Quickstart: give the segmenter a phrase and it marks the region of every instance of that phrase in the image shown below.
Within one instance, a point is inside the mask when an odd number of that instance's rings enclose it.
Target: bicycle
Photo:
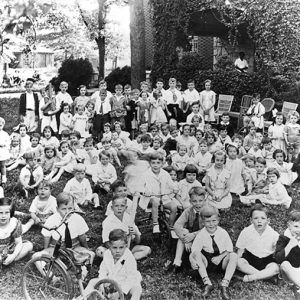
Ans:
[[[50,300],[51,299],[59,299],[72,300],[76,295],[76,285],[79,289],[82,300],[95,299],[116,299],[123,300],[124,298],[123,292],[116,281],[109,279],[103,279],[98,281],[95,286],[93,291],[89,295],[85,295],[84,291],[81,265],[86,265],[89,272],[89,256],[80,260],[75,259],[73,251],[67,248],[63,249],[61,248],[62,242],[62,237],[58,230],[59,227],[66,223],[69,216],[74,213],[78,213],[78,211],[71,211],[65,215],[60,224],[52,228],[42,227],[50,231],[54,230],[59,234],[59,238],[56,243],[52,255],[43,254],[39,257],[35,257],[28,261],[24,268],[21,283],[24,296],[27,300],[40,299]],[[42,272],[38,269],[37,265],[42,266]]]

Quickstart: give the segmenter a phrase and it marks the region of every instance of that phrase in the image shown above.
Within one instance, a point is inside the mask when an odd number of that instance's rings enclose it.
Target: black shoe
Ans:
[[[202,283],[202,281],[199,273],[198,270],[191,270],[190,273],[191,279],[197,282]]]
[[[182,266],[174,265],[172,272],[175,274],[177,274],[181,272],[182,270]]]
[[[204,291],[203,291],[202,295],[204,298],[210,295],[210,294],[213,289],[213,285],[206,284],[204,287]]]
[[[221,286],[221,294],[223,298],[223,299],[228,300],[230,300],[230,296],[228,292],[228,287],[224,286]]]

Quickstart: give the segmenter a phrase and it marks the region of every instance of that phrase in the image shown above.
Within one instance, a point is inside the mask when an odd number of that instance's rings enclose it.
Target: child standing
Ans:
[[[198,233],[192,245],[190,259],[191,264],[194,270],[198,269],[200,275],[204,284],[204,291],[202,295],[204,298],[208,296],[213,289],[212,283],[207,273],[211,271],[220,272],[225,271],[225,274],[221,282],[221,289],[222,297],[227,300],[231,299],[228,292],[228,288],[231,279],[235,271],[237,263],[237,256],[233,251],[233,244],[227,231],[218,226],[220,219],[218,210],[216,208],[209,206],[204,206],[200,211],[201,218],[204,224],[204,228]]]
[[[29,152],[24,154],[24,157],[26,161],[26,166],[22,168],[19,176],[19,180],[21,185],[21,189],[20,194],[21,198],[26,199],[28,198],[28,191],[33,190],[38,186],[43,179],[44,177],[42,166],[38,165],[37,160],[33,152]]]
[[[137,266],[136,261],[132,253],[127,247],[127,233],[120,229],[115,229],[110,232],[109,237],[109,250],[105,251],[102,262],[100,266],[98,278],[91,279],[88,284],[84,292],[87,297],[93,290],[95,285],[100,279],[104,279],[108,278],[116,281],[121,287],[123,293],[130,296],[130,300],[140,300],[142,292],[141,281],[142,280],[141,275],[137,270]]]
[[[26,256],[33,249],[33,245],[30,241],[22,242],[22,226],[20,221],[14,217],[14,205],[12,200],[4,198],[0,198],[0,249],[1,263],[4,265],[8,265],[15,261],[19,260]]]
[[[290,111],[288,114],[288,120],[284,128],[284,135],[285,141],[287,146],[293,146],[295,155],[298,155],[300,148],[300,126],[297,122],[299,119],[299,113],[296,111]]]
[[[182,256],[185,251],[188,253],[191,251],[192,244],[199,230],[203,227],[201,221],[200,216],[200,212],[205,202],[205,189],[201,187],[192,187],[189,192],[190,203],[190,207],[186,208],[175,223],[174,226],[174,230],[178,237],[175,258],[172,265],[171,264],[169,270],[177,274],[181,269],[182,260]]]
[[[79,96],[74,99],[73,106],[74,110],[73,108],[74,113],[77,113],[78,106],[81,105],[84,107],[85,107],[90,99],[90,97],[86,96],[87,89],[85,85],[80,85],[78,89],[79,92]]]
[[[126,99],[124,95],[122,94],[123,90],[123,86],[121,84],[117,84],[115,87],[115,95],[110,98],[111,110],[110,115],[111,119],[111,123],[112,125],[117,121],[121,123],[123,128],[125,125],[125,116],[127,115],[126,104]]]
[[[138,111],[138,115],[137,119],[139,125],[140,124],[147,123],[149,126],[150,122],[150,103],[148,98],[148,94],[147,92],[143,92],[141,93],[141,97],[137,102]]]
[[[64,103],[62,106],[62,112],[60,115],[60,119],[59,134],[61,134],[63,130],[69,130],[73,129],[72,120],[72,115],[70,112],[70,107],[68,103]]]
[[[280,264],[280,269],[285,278],[294,285],[293,289],[296,300],[300,299],[300,211],[294,211],[290,213],[288,223],[288,227],[284,234],[285,235],[280,235],[276,245],[275,256],[276,262]]]
[[[74,178],[70,179],[66,184],[63,191],[70,194],[73,198],[76,204],[80,206],[85,207],[90,203],[93,204],[95,209],[99,208],[100,207],[98,195],[96,193],[92,193],[92,189],[89,180],[85,178],[86,170],[86,166],[80,163],[74,167]]]
[[[205,90],[201,91],[200,94],[200,113],[204,116],[204,120],[207,122],[214,122],[215,120],[215,115],[214,106],[216,102],[216,93],[211,90],[211,80],[205,80],[204,85],[205,83]]]
[[[226,160],[226,156],[225,152],[221,151],[217,151],[212,157],[212,161],[213,165],[208,169],[205,179],[205,187],[208,195],[207,199],[211,205],[217,208],[222,209],[226,209],[231,207],[232,201],[232,197],[230,193],[230,179],[231,173],[225,168]]]
[[[195,88],[195,81],[192,79],[190,79],[187,83],[187,89],[184,91],[183,96],[183,100],[187,107],[186,106],[186,111],[188,112],[190,111],[193,103],[197,102],[199,103],[200,98],[199,93]],[[189,124],[188,120],[187,121]],[[192,109],[193,111],[193,108]]]
[[[270,139],[271,137],[273,147],[276,149],[280,149],[286,152],[286,146],[284,134],[284,130],[285,126],[283,123],[283,115],[281,112],[277,112],[275,119],[275,124],[271,125],[268,130],[268,135]]]
[[[151,104],[151,110],[150,117],[151,115],[150,124],[154,124],[155,122],[166,123],[167,123],[167,119],[165,114],[164,112],[166,105],[165,101],[162,97],[162,92],[157,90],[153,92],[153,97],[150,102]]]
[[[96,193],[98,193],[101,189],[105,191],[106,193],[110,191],[110,187],[112,183],[116,180],[117,180],[117,174],[115,169],[113,165],[109,162],[111,158],[109,152],[104,150],[99,154],[99,161],[97,164],[97,169],[96,173],[92,175],[92,179],[95,184],[94,191]]]
[[[0,117],[0,162],[1,180],[1,184],[5,184],[7,182],[6,171],[6,162],[10,157],[9,149],[10,145],[10,138],[8,134],[3,130],[4,124],[5,126],[5,121],[4,119]]]
[[[243,229],[238,238],[236,243],[238,258],[237,266],[238,270],[246,274],[243,279],[244,282],[251,282],[257,280],[268,279],[278,274],[279,268],[275,261],[273,256],[278,238],[279,234],[270,227],[269,224],[268,212],[267,208],[257,203],[250,211],[251,225]]]
[[[236,194],[238,195],[242,194],[245,190],[246,175],[244,169],[243,161],[237,158],[238,152],[238,148],[234,145],[231,144],[227,146],[226,150],[228,157],[226,161],[225,167],[231,174],[229,183],[230,187],[230,193]]]
[[[78,131],[80,134],[82,138],[86,138],[89,136],[90,136],[88,129],[88,117],[84,112],[84,106],[80,105],[77,108],[77,113],[73,116],[72,123],[74,131]]]
[[[196,166],[192,164],[188,164],[184,169],[184,179],[182,179],[179,183],[178,188],[179,186],[179,191],[177,194],[176,198],[180,203],[183,209],[187,209],[190,205],[189,196],[189,192],[191,188],[196,187],[202,187],[201,183],[196,179],[197,177],[198,171]]]

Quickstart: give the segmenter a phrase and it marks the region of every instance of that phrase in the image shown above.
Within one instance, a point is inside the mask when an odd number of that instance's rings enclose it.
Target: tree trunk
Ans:
[[[131,84],[133,88],[138,88],[141,81],[145,80],[146,76],[145,69],[145,25],[143,4],[143,0],[129,0],[130,8],[130,35],[131,57]]]
[[[105,25],[105,10],[104,3],[105,5],[105,0],[98,0],[98,26],[99,34],[97,39],[96,40],[98,46],[99,60],[99,68],[98,66],[99,72],[99,80],[104,79],[105,69],[105,38],[102,33]]]

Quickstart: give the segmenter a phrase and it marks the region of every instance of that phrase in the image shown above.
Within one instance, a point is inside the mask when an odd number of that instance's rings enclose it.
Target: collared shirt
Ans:
[[[246,67],[248,67],[247,59],[246,61],[245,59],[241,60],[240,58],[237,58],[235,61],[234,65],[242,69]]]
[[[165,94],[165,98],[167,105],[170,104],[178,104],[180,106],[183,99],[181,92],[176,89],[172,90],[168,89]],[[174,101],[174,93],[176,97],[176,101]]]
[[[198,233],[192,245],[192,252],[199,251],[203,250],[210,253],[214,253],[212,242],[212,236],[214,236],[215,243],[216,243],[219,249],[220,253],[223,253],[224,251],[233,252],[233,245],[230,237],[226,230],[218,226],[216,231],[213,234],[209,233],[205,227]]]
[[[32,93],[27,93],[26,91],[26,108],[27,110],[31,110],[34,111],[35,109],[35,105],[34,94]]]
[[[105,251],[103,256],[103,260],[100,266],[98,278],[100,279],[104,279],[108,278],[113,280],[117,282],[120,286],[124,294],[128,294],[128,293],[132,287],[136,286],[141,283],[142,278],[140,273],[137,269],[137,264],[135,259],[133,255],[130,250],[126,247],[124,254],[119,258],[117,262],[114,262],[114,259],[110,250]]]
[[[86,178],[82,178],[84,179],[80,182],[74,177],[67,182],[63,191],[67,193],[69,193],[73,196],[76,203],[79,204],[83,204],[85,200],[91,200],[92,198],[92,189],[89,180]]]
[[[29,184],[31,175],[31,170],[30,172],[29,166],[26,165],[26,166],[21,169],[20,176],[19,176],[21,181],[27,184]],[[42,167],[38,165],[38,167],[37,165],[33,171],[32,169],[32,174],[34,178],[34,181],[37,182],[44,176]]]
[[[199,92],[195,89],[194,88],[191,92],[188,88],[186,91],[185,89],[183,96],[185,101],[191,104],[194,102],[199,101],[200,99]]]
[[[137,235],[141,235],[141,234],[138,228],[135,224],[131,225],[131,216],[126,212],[124,212],[123,219],[121,220],[113,214],[109,214],[103,222],[102,225],[102,242],[104,243],[108,241],[109,241],[109,235],[112,230],[117,229],[121,229],[127,233],[128,235],[129,233],[129,226],[132,226]]]
[[[104,101],[101,101],[100,97],[96,100],[95,107],[95,113],[97,114],[101,114],[101,106],[102,108],[102,112],[103,112],[102,114],[106,114],[110,112],[111,110],[110,98],[107,97],[109,96],[107,96]]]
[[[238,238],[236,243],[236,247],[240,249],[245,249],[247,250],[256,256],[260,258],[266,257],[274,253],[279,234],[268,225],[262,234],[258,233],[253,224],[243,229]]]
[[[102,180],[109,180],[110,184],[112,184],[116,179],[117,181],[117,174],[115,169],[113,165],[109,163],[105,166],[103,165],[98,161],[96,165],[97,165],[96,170],[97,170],[96,174],[93,174],[92,179],[95,183]]]

